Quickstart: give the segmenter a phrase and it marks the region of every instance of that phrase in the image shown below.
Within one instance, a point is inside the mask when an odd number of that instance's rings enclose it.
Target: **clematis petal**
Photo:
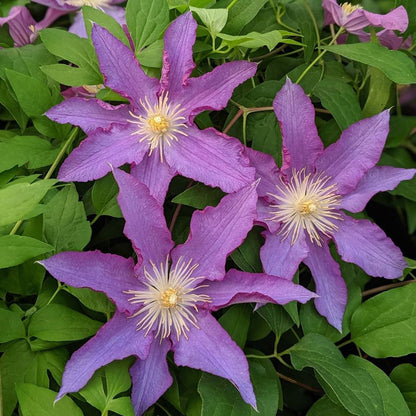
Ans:
[[[341,6],[338,4],[336,0],[322,0],[322,7],[324,8],[325,16],[324,23],[325,25],[334,24],[334,23],[341,27],[342,23],[343,14]]]
[[[116,305],[118,310],[132,314],[138,308],[128,302],[128,296],[122,291],[136,288],[139,284],[134,274],[134,263],[132,258],[127,259],[120,256],[101,252],[97,250],[92,252],[62,252],[40,262],[48,271],[53,276],[58,280],[75,287],[82,288],[87,288],[105,293]]]
[[[139,259],[143,259],[143,266],[149,266],[150,260],[157,265],[165,262],[170,251],[174,245],[169,232],[163,212],[163,207],[151,196],[147,187],[138,181],[133,176],[115,168],[113,173],[120,189],[118,197],[118,201],[124,217],[126,221],[124,229],[124,233],[132,242]]]
[[[161,88],[168,91],[171,97],[175,98],[182,88],[187,82],[190,75],[195,66],[193,59],[193,48],[196,38],[196,33],[197,23],[193,17],[191,11],[183,14],[174,20],[167,29],[164,36],[165,50],[164,48],[163,65],[161,79]]]
[[[245,401],[256,409],[256,401],[252,385],[250,379],[247,360],[243,352],[216,320],[205,309],[197,313],[198,325],[200,329],[192,327],[188,333],[188,339],[181,338],[174,346],[174,359],[176,364],[202,370],[227,379],[231,381],[239,391],[244,401]]]
[[[389,30],[397,30],[403,32],[407,29],[409,21],[407,11],[403,6],[400,6],[383,15],[379,14],[372,13],[365,10],[363,12],[368,21],[370,25],[375,26],[379,26]]]
[[[118,360],[134,355],[141,359],[146,359],[148,355],[153,338],[151,335],[145,337],[143,331],[137,331],[136,319],[130,319],[123,314],[116,311],[113,317],[98,331],[96,335],[73,354],[67,364],[62,379],[62,386],[56,398],[58,400],[68,393],[75,392],[81,389],[93,375],[96,370],[113,361]]]
[[[342,134],[339,140],[326,148],[316,162],[316,167],[318,171],[323,171],[332,178],[333,183],[337,183],[337,194],[346,194],[350,192],[355,188],[366,172],[376,164],[379,159],[387,137],[389,129],[389,111],[387,110],[379,114],[369,118],[360,121],[348,127]]]
[[[259,184],[257,188],[258,196],[263,197],[270,193],[274,193],[276,190],[276,183],[279,183],[279,169],[276,164],[272,156],[268,154],[249,148],[245,148],[244,152],[248,157],[251,165],[255,168],[256,172],[256,179],[261,179]]]
[[[68,12],[69,14],[69,12],[77,10],[77,7],[71,5],[65,2],[58,0],[31,0],[35,3],[41,4],[47,7],[54,8],[52,9],[64,10]]]
[[[161,341],[153,340],[148,357],[144,360],[137,360],[134,365],[130,368],[130,372],[132,380],[132,401],[136,416],[141,416],[149,407],[157,401],[172,384],[173,380],[170,374],[166,359],[166,355],[170,348],[170,342],[166,340]]]
[[[265,227],[270,233],[275,234],[279,229],[281,225],[280,222],[275,221],[270,218],[273,216],[270,206],[270,202],[268,198],[259,198],[257,205],[257,218],[255,222],[256,225],[261,225]]]
[[[94,25],[92,31],[92,38],[100,65],[101,72],[104,74],[106,85],[130,100],[137,108],[141,107],[140,100],[144,100],[145,96],[154,98],[159,88],[159,82],[155,78],[151,78],[146,75],[140,66],[133,52],[125,45],[106,30],[98,25]]]
[[[223,198],[217,207],[208,207],[201,211],[196,211],[192,216],[188,240],[183,244],[176,247],[172,252],[172,258],[178,260],[182,255],[184,259],[192,259],[194,263],[200,264],[197,270],[198,275],[203,276],[210,280],[222,279],[225,273],[225,262],[228,255],[242,243],[248,232],[252,228],[254,219],[256,215],[256,205],[257,199],[255,183]]]
[[[22,6],[14,6],[10,9],[8,17],[0,17],[0,27],[7,23],[9,26],[9,32],[14,42],[14,46],[19,47],[32,43],[37,36],[35,29],[36,21],[35,21],[27,8]]]
[[[194,116],[205,110],[221,110],[226,106],[232,95],[234,89],[239,85],[254,75],[257,68],[257,64],[245,61],[233,61],[218,66],[212,71],[197,78],[190,78],[180,97],[182,103],[192,122]]]
[[[168,164],[180,174],[214,187],[220,187],[223,191],[228,193],[236,191],[254,180],[254,169],[249,166],[247,158],[242,153],[244,148],[237,139],[222,135],[213,128],[209,128],[201,131],[195,127],[191,126],[186,130],[187,136],[179,135],[178,141],[173,141],[170,147],[165,147],[165,154]]]
[[[297,285],[286,279],[262,273],[249,273],[231,269],[222,281],[210,282],[208,287],[203,289],[203,293],[211,297],[211,301],[209,304],[209,309],[214,311],[233,304],[253,302],[285,304],[294,300],[305,303],[317,295],[299,285]]]
[[[316,159],[323,150],[323,145],[321,140],[318,135],[317,129],[315,125],[315,110],[310,100],[299,85],[293,84],[288,77],[286,83],[277,94],[273,103],[273,106],[281,128],[283,140],[283,145],[290,158],[290,168],[300,169],[312,167]]]
[[[357,186],[351,193],[344,196],[340,207],[351,212],[359,212],[363,210],[372,196],[379,192],[393,189],[402,181],[412,179],[416,173],[416,169],[405,169],[386,166],[377,166],[366,172],[366,173]]]
[[[48,118],[62,124],[69,123],[81,127],[87,134],[98,128],[108,129],[114,124],[120,124],[125,125],[127,119],[131,118],[129,114],[129,106],[123,105],[113,106],[107,103],[97,99],[88,99],[79,97],[75,97],[64,101],[53,107],[45,113]]]
[[[148,143],[140,143],[136,136],[131,136],[134,131],[134,127],[127,125],[126,126],[114,125],[110,130],[106,131],[99,129],[90,134],[80,145],[78,148],[74,149],[61,166],[58,176],[59,180],[64,181],[77,181],[84,182],[103,177],[111,170],[111,166],[118,167],[126,163],[140,162],[148,149]]]
[[[315,244],[309,244],[309,256],[303,262],[309,267],[315,282],[316,288],[316,292],[319,297],[314,300],[316,308],[321,315],[326,317],[330,324],[342,332],[342,322],[348,295],[346,285],[342,278],[339,266],[332,257],[326,244],[320,247]]]
[[[405,40],[401,37],[395,34],[395,32],[391,30],[380,30],[382,31],[375,33],[380,42],[380,44],[390,49],[396,50],[401,48],[406,49],[411,46],[411,41],[409,45],[410,37]],[[367,32],[362,31],[355,33],[358,37],[361,42],[370,42],[371,38],[371,34]]]
[[[157,200],[160,205],[163,205],[171,179],[176,175],[176,171],[166,163],[161,163],[159,153],[154,152],[150,155],[145,155],[141,162],[132,166],[130,173],[137,179],[148,187],[152,196]]]
[[[285,279],[292,279],[299,265],[307,256],[309,251],[304,232],[300,232],[299,237],[295,244],[291,245],[290,239],[288,238],[283,241],[281,237],[267,231],[262,233],[262,234],[265,239],[265,243],[260,251],[260,255],[265,272],[272,275],[279,276]]]
[[[400,249],[395,245],[377,225],[372,223],[368,220],[356,220],[348,216],[344,215],[343,220],[338,222],[338,231],[333,236],[339,252],[344,261],[355,263],[363,269],[369,276],[381,277],[392,279],[401,277],[406,264]]]

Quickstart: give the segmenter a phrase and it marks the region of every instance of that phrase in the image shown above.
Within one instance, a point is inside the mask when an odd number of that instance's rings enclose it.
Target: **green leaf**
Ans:
[[[411,412],[412,416],[416,416],[416,366],[409,364],[401,364],[394,368],[390,375],[391,380],[396,384],[402,393],[406,401]]]
[[[351,337],[354,342],[368,354],[373,357],[379,358],[401,356],[416,352],[416,307],[415,309],[416,288],[416,284],[410,284],[403,287],[390,290],[373,297],[362,304],[355,312],[352,317],[351,328]]]
[[[16,121],[21,129],[23,130],[26,126],[28,119],[27,115],[23,111],[17,101],[14,94],[8,87],[5,81],[1,80],[0,83],[0,104],[2,104]]]
[[[235,250],[231,253],[231,257],[238,267],[244,271],[255,273],[261,273],[263,270],[259,252],[264,240],[261,236],[258,228],[252,230],[248,233],[246,238],[243,243]]]
[[[155,68],[162,68],[163,59],[164,41],[160,39],[154,42],[147,47],[137,53],[136,55],[141,65],[148,67]]]
[[[80,251],[87,245],[91,237],[91,227],[89,222],[87,221],[83,203],[78,201],[78,194],[74,185],[70,184],[65,187],[60,191],[47,203],[44,215],[43,230],[46,240],[55,247],[55,252],[73,250]]]
[[[10,169],[15,166],[21,166],[28,163],[28,169],[35,169],[41,167],[48,166],[52,164],[56,157],[60,149],[53,148],[50,142],[37,136],[16,136],[2,142],[0,138],[0,171],[4,171]]]
[[[0,268],[6,268],[18,265],[26,261],[27,260],[53,250],[53,247],[43,242],[30,237],[15,235],[0,236]]]
[[[225,32],[234,35],[240,34],[244,26],[252,20],[257,14],[267,1],[268,0],[240,0],[234,3],[233,7],[229,9],[228,21],[224,29]],[[226,4],[228,5],[232,1],[227,1]],[[222,7],[221,3],[217,7]]]
[[[202,184],[197,183],[199,184],[195,185],[181,193],[171,200],[172,202],[189,206],[199,209],[203,209],[208,205],[212,206],[216,206],[224,195],[224,193],[218,188],[212,188]]]
[[[88,288],[77,288],[69,286],[64,289],[77,298],[82,304],[92,310],[104,313],[108,315],[114,310],[114,305],[108,298],[104,293],[94,291]]]
[[[32,315],[28,328],[28,336],[33,336],[48,341],[71,341],[83,339],[94,335],[102,325],[102,323],[94,320],[72,309],[60,304],[49,304],[39,310]]]
[[[363,369],[369,373],[377,385],[383,401],[385,416],[410,416],[410,411],[399,389],[389,378],[385,373],[371,362],[357,356],[350,355],[347,359],[347,363],[354,367]]]
[[[252,308],[247,304],[240,305],[234,305],[227,309],[227,311],[219,318],[219,322],[223,327],[230,335],[233,340],[242,348],[244,347],[247,339],[247,335],[250,323],[250,319],[252,314]]]
[[[81,38],[74,34],[63,30],[52,28],[41,30],[40,36],[44,44],[49,51],[55,55],[63,59],[73,63],[91,74],[91,81],[87,84],[95,85],[103,83],[103,77],[100,72],[97,59],[94,48],[88,39]],[[62,45],[66,45],[63,49]]]
[[[41,70],[48,76],[61,84],[69,86],[73,86],[94,85],[98,81],[96,73],[89,70],[83,67],[72,67],[68,65],[62,64],[52,64],[50,65],[42,65]]]
[[[83,416],[82,412],[68,396],[65,396],[57,402],[55,403],[57,392],[32,384],[24,383],[16,386],[17,395],[21,409],[22,416]]]
[[[386,148],[397,147],[404,143],[406,139],[410,136],[412,131],[416,126],[416,116],[394,116],[394,115],[390,117],[390,129],[386,144]]]
[[[224,9],[220,8],[216,9],[209,9],[194,7],[190,6],[190,10],[196,13],[199,17],[204,25],[206,26],[212,37],[216,37],[220,33],[224,27],[227,21],[228,17],[228,9]]]
[[[332,400],[338,401],[351,413],[358,416],[385,416],[382,398],[377,386],[370,374],[366,371],[360,368],[356,368],[347,363],[340,352],[333,343],[323,336],[316,334],[307,334],[303,339],[290,349],[290,353],[293,366],[298,370],[302,370],[305,367],[312,367],[323,381],[323,388]]]
[[[250,374],[257,401],[258,411],[255,411],[251,406],[244,402],[236,388],[227,380],[207,373],[203,374],[198,385],[198,390],[202,399],[202,411],[201,416],[254,416],[258,415],[267,416],[275,416],[278,408],[280,383],[275,370],[270,360],[262,359],[249,359]]]
[[[25,337],[26,333],[25,328],[21,320],[20,314],[6,309],[0,309],[0,329],[1,327],[0,336],[0,342],[2,343]]]
[[[416,83],[416,69],[415,64],[412,59],[402,52],[395,50],[390,50],[375,43],[366,42],[368,43],[361,43],[338,45],[329,46],[323,48],[331,52],[368,65],[377,68],[387,76],[391,80],[396,83],[403,84]]]
[[[223,34],[218,35],[223,41],[231,47],[240,46],[248,48],[255,49],[265,46],[271,51],[283,39],[281,34],[278,30],[274,30],[266,33],[251,32],[247,34],[240,36],[235,36]]]
[[[312,93],[320,99],[323,107],[330,111],[340,128],[344,130],[352,124],[360,120],[361,118],[361,109],[356,95],[352,87],[338,78],[328,77],[317,83]]]
[[[0,190],[0,226],[10,224],[22,219],[34,209],[42,199],[47,192],[56,182],[56,180],[41,180],[32,184],[26,183],[18,183],[12,184]]]
[[[158,39],[162,34],[169,23],[169,8],[166,0],[154,0],[150,2],[146,0],[136,0],[127,3],[126,10],[126,21],[137,51],[141,51],[144,47],[149,45]]]
[[[267,304],[261,307],[257,312],[268,324],[273,332],[279,337],[294,325],[294,323],[290,316],[281,305],[271,304]]]
[[[0,288],[11,293],[25,295],[33,295],[38,293],[42,283],[45,273],[45,269],[40,264],[32,262],[34,260],[30,260],[15,267],[11,267],[5,270],[0,273]]]
[[[394,104],[393,99],[393,84],[381,71],[371,66],[368,70],[368,74],[370,78],[370,82],[369,89],[366,102],[364,106],[362,116],[365,117],[370,117],[377,114],[383,110],[387,107]]]
[[[52,96],[50,90],[44,82],[32,77],[9,69],[6,69],[7,78],[11,85],[18,101],[23,110],[29,117],[40,116],[44,114],[47,110],[57,103],[57,99]]]
[[[350,416],[353,415],[343,408],[343,407],[336,404],[329,399],[328,396],[324,396],[316,402],[314,404],[309,410],[306,416]]]
[[[97,216],[107,215],[119,218],[123,216],[120,209],[116,198],[119,191],[118,186],[112,174],[109,174],[104,177],[96,181],[95,182],[92,191],[92,200]]]

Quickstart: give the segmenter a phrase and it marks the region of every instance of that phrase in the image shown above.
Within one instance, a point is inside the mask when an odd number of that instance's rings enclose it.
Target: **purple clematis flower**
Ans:
[[[63,14],[65,14],[78,11],[74,18],[73,24],[69,27],[69,32],[73,33],[81,37],[87,38],[87,34],[81,9],[80,8],[84,6],[89,6],[100,10],[113,17],[120,25],[126,25],[125,14],[125,8],[114,6],[125,1],[126,0],[31,0],[34,2],[46,6],[50,9],[59,11]]]
[[[279,170],[270,156],[247,148],[251,161],[261,179],[259,186],[258,220],[268,228],[264,233],[265,243],[260,252],[265,273],[291,279],[302,260],[309,268],[316,283],[316,291],[319,296],[315,301],[318,312],[327,318],[329,323],[341,331],[343,314],[347,300],[347,291],[338,265],[329,253],[328,242],[333,239],[343,260],[357,264],[369,275],[393,279],[401,276],[406,263],[401,252],[378,226],[367,220],[355,220],[342,211],[345,210],[356,213],[362,210],[373,195],[380,191],[391,190],[401,181],[410,179],[416,174],[416,169],[402,169],[385,166],[375,166],[382,152],[389,128],[389,112],[385,111],[373,117],[359,121],[345,130],[338,141],[324,149],[315,125],[315,113],[313,105],[300,86],[288,80],[274,100],[274,109],[280,124],[283,138],[283,167]]]
[[[58,18],[64,14],[62,11],[48,9],[44,17],[40,22],[36,22],[26,7],[20,6],[15,6],[11,8],[8,16],[0,19],[0,27],[7,23],[9,26],[9,32],[14,42],[14,47],[20,47],[34,42],[38,35],[39,31],[49,26]]]
[[[192,47],[195,41],[197,24],[191,13],[186,13],[176,19],[166,31],[164,39],[165,43],[164,60],[161,80],[149,77],[143,71],[131,50],[103,28],[96,25],[93,28],[92,37],[106,85],[130,100],[130,105],[112,106],[99,100],[76,98],[67,100],[50,109],[45,115],[60,123],[71,123],[79,126],[90,135],[64,162],[58,176],[62,181],[86,181],[103,177],[110,169],[109,163],[116,167],[129,163],[135,163],[132,173],[148,186],[153,196],[160,202],[164,200],[170,180],[178,173],[211,186],[217,186],[226,192],[233,192],[252,182],[254,173],[243,153],[243,147],[238,140],[221,134],[212,128],[200,131],[193,122],[195,115],[206,110],[219,110],[225,107],[235,87],[255,74],[256,64],[243,61],[229,62],[198,78],[189,77],[195,65],[192,58]]]
[[[336,0],[322,0],[322,5],[325,12],[325,20],[324,22],[326,25],[334,23],[343,28],[349,33],[358,34],[362,33],[362,29],[368,26],[379,27],[390,30],[396,30],[403,32],[407,29],[408,23],[408,17],[406,9],[402,6],[396,8],[384,15],[372,13],[365,10],[360,5],[352,5],[346,2],[339,5]]]
[[[175,247],[166,225],[162,207],[150,194],[147,187],[125,172],[115,169],[114,174],[120,188],[118,200],[126,221],[124,232],[132,242],[138,258],[137,266],[131,259],[99,252],[63,252],[41,262],[55,278],[75,287],[86,287],[106,293],[118,307],[114,315],[86,344],[73,354],[65,369],[62,386],[57,398],[82,388],[98,368],[111,362],[132,355],[139,358],[129,371],[133,381],[132,400],[136,414],[140,415],[168,389],[172,382],[166,359],[167,352],[173,350],[175,363],[205,371],[228,379],[234,384],[245,401],[255,407],[256,401],[250,379],[247,360],[243,352],[210,313],[228,305],[245,302],[265,302],[286,303],[295,299],[303,303],[316,296],[311,292],[287,280],[264,274],[254,274],[233,270],[225,273],[226,256],[241,243],[252,226],[255,217],[257,196],[254,184],[224,197],[218,206],[195,212],[192,218],[189,239],[183,244]]]

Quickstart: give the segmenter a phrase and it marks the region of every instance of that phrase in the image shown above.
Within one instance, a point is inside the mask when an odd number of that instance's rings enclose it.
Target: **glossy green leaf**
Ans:
[[[402,393],[404,397],[411,412],[412,416],[416,416],[416,367],[411,364],[401,364],[394,368],[390,375],[391,380],[396,384]]]
[[[69,86],[74,86],[93,85],[97,83],[98,79],[96,73],[89,70],[83,67],[75,67],[63,64],[52,64],[50,65],[42,65],[41,70],[48,76],[61,84]]]
[[[228,15],[228,10],[220,8],[210,9],[201,8],[195,7],[190,7],[190,9],[198,15],[202,22],[207,28],[210,33],[214,38],[217,34],[221,32],[225,25],[227,21]]]
[[[369,84],[369,89],[366,102],[363,108],[363,117],[370,117],[379,113],[390,106],[394,105],[393,96],[393,84],[390,79],[385,76],[381,71],[371,66],[368,70],[368,75],[370,79]]]
[[[359,43],[330,46],[323,48],[333,53],[377,68],[387,76],[393,82],[401,84],[416,83],[416,66],[412,59],[404,53],[400,51],[388,49],[375,43],[368,42],[364,43]]]
[[[235,250],[231,254],[232,259],[241,270],[253,273],[261,273],[263,270],[261,261],[259,253],[260,248],[263,244],[264,241],[259,232],[259,227],[255,227],[257,228],[251,230],[242,244]]]
[[[112,174],[110,174],[96,181],[95,182],[92,191],[92,201],[95,209],[98,216],[105,215],[116,217],[123,217],[120,209],[116,198],[118,194],[119,190],[117,183],[116,183]]]
[[[146,0],[137,0],[132,2],[128,2],[126,8],[126,21],[137,51],[141,50],[152,43],[160,37],[167,26],[169,22],[169,8],[166,0],[155,0],[150,2]]]
[[[222,33],[217,36],[222,39],[224,44],[228,45],[232,47],[238,46],[255,49],[265,46],[271,51],[283,38],[281,34],[278,30],[274,30],[266,33],[251,32],[240,36],[235,36]]]
[[[415,307],[416,289],[416,285],[410,284],[405,286],[390,290],[380,294],[364,302],[355,312],[352,317],[351,328],[351,336],[353,341],[368,354],[377,358],[381,358],[395,356],[401,356],[416,352],[416,311]]]
[[[18,265],[26,261],[27,260],[45,253],[52,251],[53,247],[48,244],[30,237],[15,235],[0,236],[0,268],[6,268]]]
[[[187,189],[172,199],[172,202],[189,206],[199,209],[204,209],[207,205],[213,206],[217,205],[224,194],[219,188],[212,188],[202,184],[197,184]]]
[[[69,286],[64,289],[77,298],[81,303],[90,309],[96,311],[104,313],[108,316],[114,309],[114,305],[108,298],[104,293],[94,291],[88,288],[77,288]]]
[[[244,26],[250,22],[257,14],[267,1],[268,0],[239,0],[238,2],[234,2],[233,6],[229,10],[228,20],[226,25],[224,29],[224,32],[234,35],[240,34]],[[219,2],[218,7],[226,7],[232,1]]]
[[[351,413],[358,416],[385,416],[382,398],[377,385],[370,374],[366,370],[351,366],[343,357],[340,351],[336,348],[334,344],[321,335],[315,334],[307,334],[296,345],[291,348],[290,353],[293,366],[299,371],[306,367],[312,367],[323,381],[323,388],[332,400],[337,400]]]
[[[91,236],[91,228],[90,224],[87,220],[83,203],[78,200],[79,196],[74,185],[70,184],[65,187],[60,191],[47,203],[44,215],[43,229],[46,240],[55,247],[56,252],[72,250],[82,250],[90,240]]]
[[[26,333],[25,328],[22,322],[19,314],[10,310],[4,309],[0,309],[0,329],[1,327],[0,336],[0,342],[7,342],[11,341],[15,339],[24,338]]]
[[[345,409],[341,406],[335,403],[328,398],[328,396],[325,396],[315,402],[313,406],[309,410],[306,416],[352,416],[352,413],[350,413]]]
[[[247,335],[250,323],[250,319],[252,314],[252,308],[247,304],[242,304],[240,305],[234,305],[228,308],[226,312],[219,318],[219,322],[223,327],[229,333],[231,337],[240,347],[240,348],[244,348],[247,339]]]
[[[273,332],[279,337],[294,325],[294,323],[290,316],[281,305],[271,304],[267,304],[261,307],[257,312],[268,324]]]
[[[79,312],[60,304],[49,304],[42,308],[32,315],[28,328],[28,335],[48,341],[70,341],[83,339],[94,335],[103,323],[93,320]]]
[[[16,385],[16,390],[20,406],[21,406],[22,416],[81,416],[84,414],[79,407],[67,396],[65,396],[57,402],[55,403],[57,392],[32,384],[25,383]]]

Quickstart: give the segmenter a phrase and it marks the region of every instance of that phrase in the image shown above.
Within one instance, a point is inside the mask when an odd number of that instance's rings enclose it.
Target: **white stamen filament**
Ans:
[[[145,116],[135,114],[131,112],[130,113],[134,120],[126,120],[137,125],[138,129],[133,134],[141,135],[140,142],[146,141],[150,144],[149,156],[154,150],[158,148],[161,162],[163,163],[163,152],[165,144],[171,146],[172,141],[178,141],[178,134],[188,136],[183,130],[188,127],[184,122],[186,118],[180,115],[184,110],[179,103],[174,106],[168,102],[168,92],[160,94],[157,104],[152,106],[146,96],[143,101],[139,100],[146,114]]]
[[[278,232],[278,235],[282,235],[282,241],[291,236],[291,245],[295,244],[299,237],[301,230],[306,230],[312,243],[322,246],[322,236],[330,236],[338,228],[334,221],[342,219],[341,214],[337,211],[341,202],[341,196],[337,194],[337,188],[336,184],[326,185],[331,178],[323,173],[307,174],[303,168],[301,171],[293,171],[292,177],[288,183],[283,182],[277,186],[279,194],[268,194],[278,202],[269,206],[274,209],[271,212],[272,216],[270,220],[277,221],[282,223],[281,227]]]
[[[76,7],[80,7],[87,6],[97,9],[103,10],[103,7],[109,7],[112,1],[113,0],[65,0],[66,3],[72,6]]]
[[[128,301],[133,304],[142,304],[142,308],[131,317],[142,316],[137,325],[138,330],[144,329],[146,337],[153,327],[156,331],[155,337],[160,336],[161,341],[171,335],[173,329],[178,340],[182,334],[186,339],[191,324],[198,329],[197,320],[194,313],[199,311],[196,305],[199,302],[210,302],[211,298],[207,295],[193,293],[197,290],[208,285],[193,286],[195,281],[205,279],[205,276],[191,277],[199,265],[192,263],[192,259],[186,263],[181,256],[174,267],[169,267],[169,258],[158,266],[151,262],[152,269],[150,272],[144,267],[145,283],[147,290],[128,290],[123,293],[134,295]]]

